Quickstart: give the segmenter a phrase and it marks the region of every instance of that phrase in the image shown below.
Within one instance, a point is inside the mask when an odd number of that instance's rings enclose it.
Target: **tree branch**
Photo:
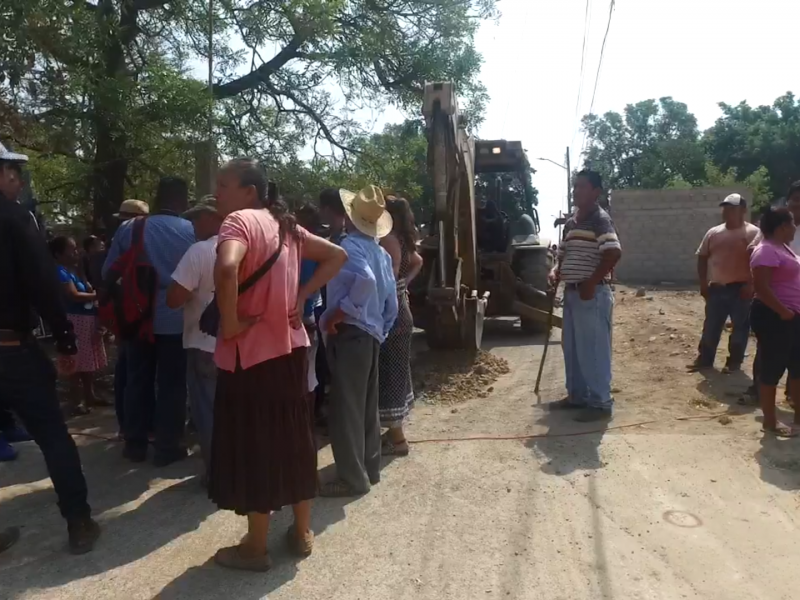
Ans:
[[[140,11],[153,9],[160,8],[171,2],[171,0],[133,0],[131,8],[136,11]]]
[[[242,92],[256,87],[260,84],[266,83],[268,79],[289,62],[298,56],[298,51],[306,39],[304,35],[296,33],[287,45],[271,59],[263,64],[258,68],[241,77],[224,84],[215,84],[213,88],[213,94],[216,99],[223,99],[235,96]]]

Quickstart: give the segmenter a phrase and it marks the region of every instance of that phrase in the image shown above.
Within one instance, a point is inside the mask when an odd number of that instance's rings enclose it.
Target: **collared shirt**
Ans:
[[[600,264],[602,253],[611,249],[622,249],[610,216],[601,206],[595,205],[594,209],[579,217],[577,212],[566,221],[564,232],[564,238],[558,249],[558,255],[560,267],[560,279],[566,283],[579,283],[589,279]],[[610,280],[610,274],[605,277]]]
[[[312,321],[315,309],[322,305],[322,299],[320,291],[317,291],[306,300],[304,307],[303,317],[305,321]],[[309,281],[314,274],[318,265],[314,260],[302,259],[300,269],[300,286]]]
[[[192,292],[184,307],[184,319],[183,342],[184,348],[199,349],[209,353],[214,353],[216,346],[216,338],[200,331],[200,319],[205,309],[214,297],[214,267],[216,259],[217,235],[210,238],[193,244],[181,259],[172,275],[172,279],[183,288]]]
[[[144,229],[144,249],[150,263],[156,271],[158,280],[153,327],[154,333],[158,335],[182,334],[183,329],[183,309],[169,309],[166,303],[166,296],[172,274],[181,258],[195,241],[193,226],[189,221],[177,216],[156,214],[148,217]],[[134,218],[122,224],[115,235],[103,267],[103,278],[116,259],[130,247]]]
[[[3,284],[0,288],[0,329],[13,331],[23,334],[31,333],[39,324],[37,313],[49,326],[57,343],[61,348],[74,347],[75,340],[71,325],[68,321],[57,273],[57,266],[31,214],[18,203],[7,199],[0,194],[0,280]]]
[[[348,254],[348,259],[341,271],[327,283],[327,306],[321,320],[324,326],[325,321],[337,308],[342,310],[345,314],[344,322],[360,328],[382,343],[393,325],[398,313],[398,304],[396,292],[396,284],[390,255],[378,243],[375,239],[358,232],[352,232],[342,241],[341,246]]]

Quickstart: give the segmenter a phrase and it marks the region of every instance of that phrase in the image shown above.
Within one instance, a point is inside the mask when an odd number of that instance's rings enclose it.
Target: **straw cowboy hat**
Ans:
[[[118,212],[113,215],[119,219],[127,219],[139,216],[144,216],[149,215],[149,205],[143,201],[135,199],[127,199],[121,204]]]
[[[386,209],[386,203],[381,189],[374,185],[370,185],[355,193],[344,189],[340,189],[340,195],[346,214],[356,228],[366,235],[376,238],[382,238],[391,232],[393,225],[393,219]]]

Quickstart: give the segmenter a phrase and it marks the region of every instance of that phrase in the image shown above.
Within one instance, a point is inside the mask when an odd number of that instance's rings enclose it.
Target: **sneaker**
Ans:
[[[609,409],[589,407],[590,408],[584,408],[579,414],[575,416],[574,421],[584,423],[603,421],[608,421],[612,419],[612,409],[608,408]]]
[[[0,531],[0,553],[2,553],[16,544],[20,537],[20,530],[16,527],[10,527]]]
[[[1,433],[0,436],[0,462],[9,462],[14,460],[17,458],[18,454],[16,450],[5,438]]]
[[[135,463],[140,463],[146,461],[147,457],[147,447],[134,444],[126,443],[122,453],[123,458]]]
[[[100,527],[92,518],[86,517],[85,518],[73,519],[68,521],[69,548],[71,553],[77,555],[85,554],[93,550],[95,544],[100,535]]]
[[[16,426],[9,429],[3,430],[2,434],[8,442],[13,443],[32,441],[33,439],[26,429],[20,426]]]
[[[164,467],[176,462],[186,459],[188,455],[186,448],[179,448],[175,450],[167,453],[160,453],[155,455],[153,462],[154,466],[159,467]]]
[[[286,539],[288,546],[292,554],[293,554],[299,557],[307,557],[312,554],[314,542],[314,536],[313,532],[309,530],[303,535],[298,535],[295,525],[293,524],[288,527]]]
[[[552,402],[545,405],[545,409],[549,411],[575,410],[579,410],[586,407],[585,405],[577,404],[571,401],[570,397],[566,397],[558,401]]]

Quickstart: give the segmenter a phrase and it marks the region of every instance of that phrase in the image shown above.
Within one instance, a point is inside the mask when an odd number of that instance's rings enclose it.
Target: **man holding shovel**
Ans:
[[[602,180],[598,172],[584,170],[575,175],[573,195],[577,211],[566,221],[563,240],[559,247],[557,263],[550,275],[551,286],[560,281],[565,284],[563,311],[563,329],[562,344],[565,363],[567,398],[549,405],[551,410],[577,409],[576,422],[606,421],[612,417],[613,399],[611,395],[611,342],[613,299],[610,274],[621,256],[621,247],[610,216],[598,203],[602,190]]]

